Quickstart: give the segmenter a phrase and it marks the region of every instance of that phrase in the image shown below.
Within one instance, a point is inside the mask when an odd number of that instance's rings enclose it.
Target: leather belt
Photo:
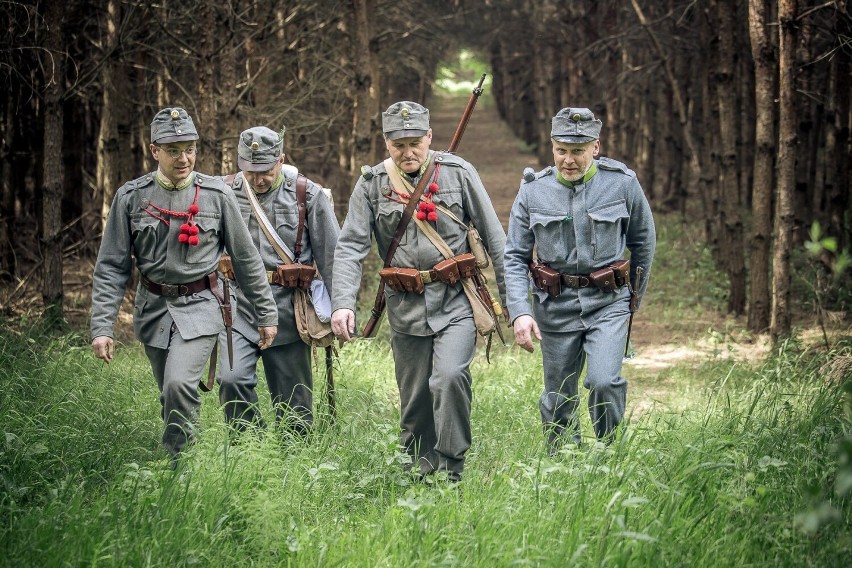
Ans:
[[[140,280],[143,286],[150,292],[154,294],[166,297],[173,298],[190,295],[210,288],[209,278],[205,276],[198,280],[193,282],[182,284],[160,284],[150,280],[140,273]]]
[[[590,287],[592,285],[590,279],[585,275],[580,275],[560,274],[560,280],[563,285],[569,288],[575,288],[573,289]]]

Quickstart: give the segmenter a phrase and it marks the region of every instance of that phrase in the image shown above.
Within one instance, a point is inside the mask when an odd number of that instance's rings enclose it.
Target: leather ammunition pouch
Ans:
[[[621,287],[629,284],[630,274],[630,261],[626,259],[615,262],[609,266],[613,269],[615,277],[615,282],[617,287]]]
[[[295,263],[278,265],[275,271],[270,274],[270,282],[286,288],[309,290],[311,282],[314,278],[316,274],[316,269],[314,266]]]
[[[476,257],[473,253],[464,253],[439,262],[430,273],[435,273],[431,280],[437,280],[445,283],[449,285],[453,285],[463,278],[469,278],[473,277],[477,269],[478,261]]]
[[[561,293],[561,276],[559,272],[540,262],[534,262],[530,264],[530,270],[535,286],[539,289],[546,292],[553,297],[558,297]]]
[[[424,292],[425,286],[419,270],[411,268],[388,267],[382,269],[379,274],[382,282],[393,290],[400,292],[413,292],[419,294]]]
[[[611,267],[604,267],[589,274],[589,279],[594,286],[604,292],[610,292],[614,291],[618,288],[615,283],[615,274]]]

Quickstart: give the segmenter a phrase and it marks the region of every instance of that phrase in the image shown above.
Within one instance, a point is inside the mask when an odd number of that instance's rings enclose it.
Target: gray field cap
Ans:
[[[427,135],[429,128],[429,111],[420,104],[408,101],[400,101],[390,106],[382,115],[383,132],[389,140],[421,137]]]
[[[281,156],[283,149],[283,137],[277,132],[263,126],[258,126],[247,129],[241,133],[238,145],[238,166],[242,171],[261,172],[272,169]]]
[[[558,142],[578,144],[593,141],[599,139],[602,126],[602,122],[596,118],[589,108],[563,108],[552,119],[551,137]]]
[[[177,142],[198,140],[199,136],[195,127],[192,119],[184,109],[179,107],[168,107],[159,111],[155,116],[151,124],[151,143],[156,144],[174,143]]]

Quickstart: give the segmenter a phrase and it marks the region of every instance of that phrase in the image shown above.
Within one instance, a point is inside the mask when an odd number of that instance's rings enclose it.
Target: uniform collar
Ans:
[[[158,184],[164,189],[171,191],[178,191],[184,189],[190,185],[191,185],[195,178],[195,171],[191,172],[189,176],[183,181],[176,185],[167,179],[158,169],[155,177]]]
[[[573,182],[565,179],[557,169],[556,176],[558,181],[562,184],[570,188],[572,188],[578,185],[583,184],[589,181],[596,174],[598,170],[596,162],[592,160],[592,164],[584,175],[580,180]]]

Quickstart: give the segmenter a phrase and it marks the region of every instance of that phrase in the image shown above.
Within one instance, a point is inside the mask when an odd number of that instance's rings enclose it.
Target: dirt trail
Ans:
[[[535,155],[527,149],[523,143],[514,136],[507,124],[500,119],[493,101],[489,98],[481,97],[472,115],[458,149],[457,153],[476,167],[491,198],[497,213],[505,229],[508,224],[509,213],[520,184],[522,173],[525,167],[540,169]],[[433,133],[432,149],[447,149],[469,97],[436,98],[431,104],[430,110]]]

